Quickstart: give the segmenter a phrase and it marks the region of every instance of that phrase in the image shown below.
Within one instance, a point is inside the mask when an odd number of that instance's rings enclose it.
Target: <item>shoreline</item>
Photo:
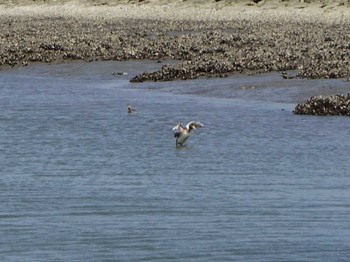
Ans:
[[[149,81],[170,81],[176,79],[193,79],[202,76],[224,76],[231,73],[252,73],[295,70],[301,71],[297,77],[308,78],[344,78],[349,76],[350,66],[350,37],[342,34],[350,29],[350,9],[344,5],[332,4],[321,7],[315,3],[307,4],[292,0],[287,7],[274,1],[247,6],[248,0],[234,4],[229,1],[220,1],[215,4],[199,0],[189,3],[175,0],[168,2],[153,0],[129,3],[125,1],[100,1],[98,5],[92,5],[87,1],[68,1],[57,5],[52,1],[45,5],[39,2],[25,1],[19,6],[0,4],[0,21],[3,26],[0,32],[0,68],[25,66],[35,63],[52,63],[74,60],[91,61],[110,60],[121,61],[134,59],[169,60],[178,60],[178,64],[167,66],[156,72],[147,72],[132,79],[136,82]]]
[[[270,19],[295,20],[304,20],[309,18],[327,20],[350,19],[350,2],[345,3],[335,3],[321,4],[325,1],[307,3],[302,0],[287,0],[286,2],[278,0],[264,0],[256,4],[253,0],[229,1],[230,0],[213,2],[209,0],[195,0],[190,2],[178,0],[128,0],[99,0],[94,2],[87,0],[65,0],[61,1],[49,0],[34,1],[28,0],[17,1],[5,0],[0,0],[0,16],[11,17],[30,17],[41,16],[46,17],[59,16],[64,17],[77,17],[89,19],[99,18],[112,19],[120,18],[131,19],[169,20],[212,21],[223,21],[239,19],[262,20]]]

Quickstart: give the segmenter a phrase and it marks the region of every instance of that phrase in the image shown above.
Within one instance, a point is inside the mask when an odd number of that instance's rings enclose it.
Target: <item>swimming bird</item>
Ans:
[[[135,113],[138,111],[129,104],[127,109],[128,111],[128,113]]]
[[[204,127],[205,126],[201,123],[197,121],[190,121],[186,126],[185,128],[182,124],[183,123],[179,123],[171,129],[174,133],[174,137],[176,138],[176,146],[183,146],[184,144],[193,132],[193,130],[197,129],[198,128]]]

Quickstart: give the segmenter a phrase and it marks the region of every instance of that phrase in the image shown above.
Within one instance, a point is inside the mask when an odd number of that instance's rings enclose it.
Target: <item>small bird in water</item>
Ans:
[[[134,113],[135,113],[138,111],[129,104],[127,108],[127,110],[129,114]]]
[[[182,124],[183,123],[179,123],[171,129],[174,133],[174,137],[176,138],[176,146],[183,146],[184,144],[193,132],[195,129],[204,127],[205,126],[201,123],[196,121],[190,121],[186,126],[185,128]]]

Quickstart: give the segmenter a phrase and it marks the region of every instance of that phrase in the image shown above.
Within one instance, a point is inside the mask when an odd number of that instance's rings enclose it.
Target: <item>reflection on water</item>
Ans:
[[[349,212],[349,150],[350,120],[345,117],[325,117],[293,116],[292,111],[296,103],[320,92],[346,91],[347,85],[342,80],[324,81],[281,80],[279,74],[260,75],[248,77],[236,76],[223,79],[203,79],[179,82],[131,84],[127,81],[132,75],[162,66],[148,62],[125,62],[119,63],[67,64],[46,67],[35,66],[15,71],[2,71],[0,87],[0,142],[1,148],[0,195],[2,202],[0,217],[0,258],[4,261],[211,261],[346,261],[350,257]],[[191,120],[201,121],[205,126],[189,139],[186,147],[177,150],[171,129],[178,122],[186,123]],[[127,114],[127,104],[133,104],[139,111],[136,115]],[[128,75],[112,75],[117,71],[128,72]]]

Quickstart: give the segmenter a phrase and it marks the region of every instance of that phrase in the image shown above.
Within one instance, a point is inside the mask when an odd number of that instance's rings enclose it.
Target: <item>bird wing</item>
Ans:
[[[175,133],[181,132],[183,129],[182,125],[183,124],[179,123],[177,125],[172,128],[172,131]]]
[[[186,127],[188,130],[190,126],[193,125],[197,128],[205,127],[204,126],[201,122],[197,121],[190,121],[186,126]]]
[[[174,133],[178,133],[179,131],[179,126],[177,125],[173,127],[172,130]]]

